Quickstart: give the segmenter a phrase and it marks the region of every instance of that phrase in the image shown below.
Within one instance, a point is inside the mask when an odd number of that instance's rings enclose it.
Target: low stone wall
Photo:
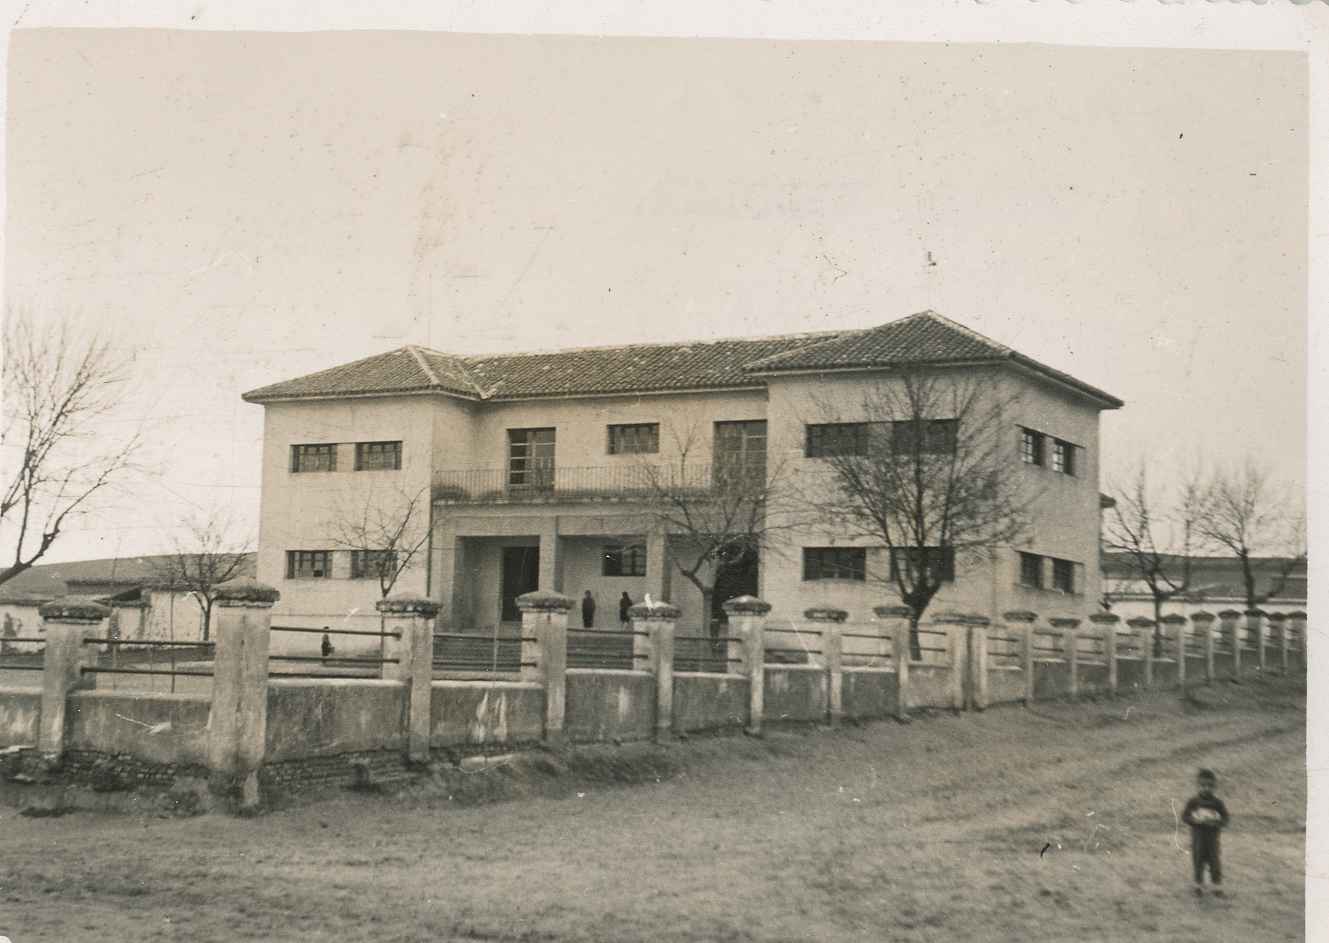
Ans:
[[[1206,660],[1203,655],[1188,655],[1186,657],[1186,677],[1188,685],[1203,682],[1205,679],[1205,672]]]
[[[1220,654],[1216,653],[1214,657],[1214,666],[1215,678],[1220,679],[1231,678],[1233,674],[1233,656],[1229,654]]]
[[[356,751],[333,755],[290,760],[267,764],[259,770],[259,778],[265,788],[280,793],[350,785],[367,779],[370,784],[381,785],[408,778],[412,774],[401,751]]]
[[[911,664],[908,673],[908,707],[913,708],[952,708],[951,680],[952,672],[949,666],[922,664]]]
[[[674,677],[673,728],[676,732],[698,731],[741,726],[747,723],[749,712],[749,680],[742,676],[696,673],[676,673]]]
[[[505,681],[448,681],[432,682],[430,744],[435,747],[471,746],[479,749],[540,741],[544,732],[545,695],[543,686],[537,682]]]
[[[403,683],[392,681],[364,679],[286,679],[270,681],[268,691],[265,760],[270,763],[286,760],[364,751],[401,749],[405,745],[407,688]]]
[[[1109,671],[1106,663],[1082,663],[1077,664],[1077,680],[1079,693],[1083,694],[1092,693],[1106,693],[1109,689]]]
[[[1153,666],[1153,687],[1175,687],[1178,682],[1178,666],[1176,660],[1169,660],[1155,659]]]
[[[988,668],[988,699],[990,704],[1021,703],[1025,697],[1025,680],[1023,670],[1017,667],[1001,666]]]
[[[1034,660],[1034,694],[1036,700],[1056,699],[1068,696],[1070,689],[1069,663],[1063,661],[1052,661]]]
[[[764,672],[764,714],[767,721],[821,722],[827,718],[829,706],[828,676],[825,668],[815,666],[767,665]]]
[[[891,716],[895,713],[898,684],[895,671],[878,668],[866,668],[844,668],[842,684],[842,699],[844,716],[853,719],[865,719]]]
[[[94,690],[72,692],[68,701],[65,742],[67,749],[77,752],[130,756],[150,764],[203,766],[207,760],[207,732],[210,710],[210,697],[190,694],[112,692]]]
[[[655,719],[655,677],[648,672],[569,669],[566,674],[565,732],[570,739],[582,742],[649,739],[653,736]]]
[[[1118,663],[1118,692],[1124,692],[1144,688],[1144,660],[1139,658],[1119,658]]]
[[[41,693],[39,689],[6,687],[0,687],[0,747],[36,745],[41,709]]]

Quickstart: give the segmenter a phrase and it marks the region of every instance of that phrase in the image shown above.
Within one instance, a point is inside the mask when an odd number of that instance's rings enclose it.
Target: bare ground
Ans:
[[[801,941],[805,940],[1244,941],[1303,939],[1305,688],[1270,680],[1200,689],[1187,700],[1163,694],[1086,704],[1052,704],[855,727],[772,732],[765,739],[697,739],[672,746],[573,751],[418,784],[395,796],[341,794],[246,820],[213,815],[184,819],[82,813],[32,819],[0,804],[0,932],[17,942],[115,940]],[[1213,766],[1235,821],[1223,844],[1229,899],[1190,896],[1187,836],[1175,819],[1199,765]]]

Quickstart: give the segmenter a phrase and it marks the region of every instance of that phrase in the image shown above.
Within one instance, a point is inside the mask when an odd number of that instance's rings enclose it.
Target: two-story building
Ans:
[[[620,597],[665,599],[683,609],[683,625],[702,623],[702,598],[674,565],[688,550],[642,499],[643,478],[662,468],[705,489],[716,467],[737,461],[764,474],[767,465],[796,470],[818,464],[825,402],[837,402],[837,425],[852,425],[862,389],[903,368],[988,374],[996,385],[1019,392],[1003,439],[1009,460],[1040,494],[1022,545],[996,548],[988,560],[956,563],[934,605],[992,612],[1025,607],[1047,615],[1088,613],[1099,600],[1099,412],[1120,407],[1120,400],[935,314],[924,312],[874,328],[762,338],[574,349],[541,353],[462,356],[411,346],[245,393],[245,400],[265,406],[265,427],[258,577],[282,590],[277,618],[301,625],[362,624],[372,618],[380,587],[359,551],[332,537],[339,522],[372,508],[389,516],[416,495],[428,495],[427,546],[392,589],[428,594],[440,602],[443,623],[457,630],[485,631],[518,619],[515,598],[538,587],[597,600],[596,626],[615,624]],[[727,571],[713,605],[741,592],[758,594],[789,618],[818,603],[846,608],[854,620],[870,620],[872,607],[895,602],[890,586],[872,576],[890,572],[885,549],[812,519],[787,532],[750,564]]]

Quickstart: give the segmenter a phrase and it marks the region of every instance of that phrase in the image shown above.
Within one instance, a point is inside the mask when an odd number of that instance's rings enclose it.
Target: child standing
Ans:
[[[1216,786],[1216,775],[1211,770],[1201,769],[1197,775],[1198,793],[1188,801],[1181,818],[1191,829],[1192,857],[1196,897],[1203,894],[1203,870],[1208,867],[1215,896],[1222,897],[1222,873],[1220,857],[1220,833],[1229,823],[1230,819],[1224,803],[1214,793]]]

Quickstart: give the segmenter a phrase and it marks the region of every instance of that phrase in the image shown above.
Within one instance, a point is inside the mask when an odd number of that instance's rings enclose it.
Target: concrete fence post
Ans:
[[[1184,691],[1186,680],[1186,656],[1185,635],[1188,621],[1185,616],[1177,614],[1169,614],[1162,617],[1160,621],[1164,627],[1165,638],[1169,632],[1175,644],[1177,671],[1177,686]]]
[[[64,748],[68,694],[75,689],[94,686],[96,679],[83,675],[82,668],[95,665],[96,646],[84,644],[85,639],[95,637],[100,624],[111,614],[108,607],[90,602],[57,599],[39,606],[39,615],[43,622],[46,641],[43,665],[40,721],[38,735],[38,750],[47,762],[57,764],[62,760]]]
[[[987,617],[976,615],[970,617],[970,623],[968,627],[972,700],[972,706],[979,711],[985,710],[990,702],[988,644],[988,636],[990,621]]]
[[[557,746],[563,742],[566,705],[567,630],[568,613],[575,605],[575,600],[559,593],[550,591],[535,591],[517,596],[516,603],[522,615],[522,636],[539,638],[540,679],[545,687],[545,713],[544,734],[546,742]]]
[[[1242,645],[1241,630],[1239,622],[1241,613],[1236,610],[1222,610],[1218,615],[1220,622],[1220,634],[1230,640],[1232,652],[1232,678],[1240,679],[1242,672]]]
[[[910,625],[909,621],[910,611],[906,606],[878,606],[873,609],[874,615],[880,620],[888,620],[888,629],[882,633],[883,640],[889,634],[891,641],[891,658],[896,674],[896,702],[894,708],[895,719],[901,723],[909,721],[908,705],[909,671],[910,654],[909,637]]]
[[[960,712],[966,707],[967,698],[966,669],[966,646],[969,617],[961,613],[953,612],[943,612],[934,617],[933,624],[943,626],[946,642],[945,647],[948,660],[947,687],[949,705],[952,711]]]
[[[1079,658],[1077,629],[1081,620],[1077,618],[1063,617],[1049,618],[1049,623],[1053,628],[1060,629],[1062,633],[1062,643],[1068,667],[1068,694],[1071,699],[1077,699],[1079,692],[1078,669]]]
[[[764,711],[764,674],[765,654],[764,629],[766,617],[772,607],[764,601],[752,596],[740,596],[725,602],[722,607],[728,618],[731,634],[742,639],[740,668],[749,681],[749,720],[746,730],[750,735],[757,736],[761,734]]]
[[[676,623],[681,611],[677,608],[665,602],[656,602],[651,606],[638,604],[631,607],[629,611],[633,631],[648,632],[650,644],[648,664],[655,677],[656,689],[655,739],[659,742],[667,741],[672,734],[674,653],[675,647],[674,642]],[[634,644],[644,637],[634,636]]]
[[[1024,610],[1014,610],[1003,613],[1003,619],[1011,631],[1021,636],[1021,662],[1024,684],[1024,702],[1026,706],[1035,702],[1034,648],[1034,625],[1038,617],[1035,612]]]
[[[1267,666],[1266,658],[1267,624],[1266,614],[1263,610],[1257,608],[1244,611],[1246,619],[1246,634],[1248,639],[1254,639],[1256,647],[1256,662],[1259,672],[1264,673]]]
[[[214,789],[227,792],[239,786],[242,808],[252,808],[260,801],[258,775],[265,754],[271,609],[281,595],[276,589],[251,578],[240,578],[220,584],[215,590],[215,647],[211,706],[208,730],[208,758]]]
[[[398,659],[395,663],[383,665],[382,677],[403,682],[408,686],[407,759],[412,762],[425,762],[429,756],[432,721],[433,632],[432,623],[440,608],[438,603],[428,598],[400,593],[377,602],[376,607],[384,619],[386,657]]]
[[[1099,627],[1102,633],[1104,658],[1107,670],[1107,680],[1106,684],[1109,695],[1115,696],[1118,688],[1118,673],[1116,647],[1117,626],[1120,620],[1117,615],[1106,612],[1093,612],[1088,617],[1089,621],[1094,625]]]
[[[1287,675],[1289,666],[1289,653],[1287,633],[1288,624],[1286,613],[1271,613],[1268,617],[1270,632],[1276,632],[1279,661],[1281,674]]]
[[[1291,659],[1292,643],[1295,639],[1297,644],[1296,651],[1299,658],[1298,670],[1303,672],[1307,669],[1308,643],[1306,628],[1307,614],[1303,611],[1294,611],[1287,614],[1285,628],[1289,636],[1287,647],[1289,651],[1289,662]]]
[[[1139,641],[1142,665],[1141,686],[1147,689],[1152,687],[1153,681],[1154,653],[1154,620],[1142,617],[1127,619],[1127,624],[1133,631]]]
[[[1205,611],[1200,611],[1192,614],[1190,618],[1196,632],[1202,633],[1204,644],[1204,656],[1205,662],[1204,675],[1206,684],[1211,684],[1215,677],[1214,659],[1215,651],[1215,643],[1212,624],[1214,620],[1213,614]]]
[[[806,620],[817,624],[821,632],[821,647],[828,676],[828,721],[833,726],[839,725],[843,718],[843,624],[849,615],[846,610],[830,607],[815,607],[804,610],[804,616]]]

